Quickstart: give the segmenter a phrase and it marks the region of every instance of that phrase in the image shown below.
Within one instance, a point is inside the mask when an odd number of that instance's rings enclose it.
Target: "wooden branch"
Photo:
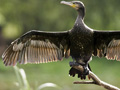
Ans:
[[[93,81],[77,81],[73,83],[76,84],[93,84],[101,86],[105,88],[105,89],[112,90],[120,90],[119,88],[105,82],[99,79],[93,72],[89,71],[89,77],[92,78]],[[71,66],[74,68],[81,71],[82,73],[84,71],[83,66],[79,65],[80,66]]]
[[[97,84],[93,81],[83,81],[79,82],[81,81],[76,81],[72,83],[77,84]]]

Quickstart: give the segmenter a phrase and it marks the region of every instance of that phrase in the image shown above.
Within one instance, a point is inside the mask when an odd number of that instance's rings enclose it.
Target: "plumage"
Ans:
[[[48,33],[50,32],[45,32],[34,30],[31,31],[25,34],[11,43],[11,45],[6,50],[2,56],[3,59],[5,63],[5,65],[16,65],[17,61],[21,64],[32,63],[45,63],[54,61],[61,60],[64,55],[60,53],[64,53],[64,49],[67,49],[65,48],[64,47],[64,45],[68,45],[68,41],[66,40],[65,39],[67,36],[68,38],[68,32],[61,32],[63,33],[56,32]],[[66,41],[64,42],[62,42],[64,38],[64,40]],[[60,46],[61,44],[63,47]],[[14,58],[15,56],[15,60]]]
[[[118,58],[120,55],[120,50],[119,52],[120,48],[120,31],[94,31],[94,39],[95,37],[94,42],[94,53],[92,53],[96,56],[101,57],[105,57],[109,60],[113,59],[111,60],[113,60],[117,59],[115,60],[119,60],[119,58]],[[100,54],[102,55],[97,55],[100,53],[97,51],[102,51]]]
[[[120,61],[120,31],[106,31],[94,30],[88,27],[84,22],[85,11],[85,7],[83,3],[79,1],[76,1],[68,2],[63,1],[60,3],[68,5],[76,9],[78,13],[78,16],[72,29],[68,31],[62,32],[46,32],[42,31],[32,30],[26,33],[19,38],[12,42],[10,46],[6,49],[2,56],[3,61],[6,66],[10,65],[14,65],[13,66],[17,64],[17,62],[21,64],[34,63],[43,63],[52,62],[60,60],[62,60],[63,57],[68,58],[70,55],[73,59],[73,64],[82,65],[85,69],[84,73],[81,72],[73,68],[70,69],[69,74],[74,77],[76,73],[81,79],[85,79],[87,77],[84,77],[88,74],[87,70],[91,70],[89,65],[88,63],[90,62],[92,55],[100,57],[105,57],[108,59],[115,59],[119,61]]]

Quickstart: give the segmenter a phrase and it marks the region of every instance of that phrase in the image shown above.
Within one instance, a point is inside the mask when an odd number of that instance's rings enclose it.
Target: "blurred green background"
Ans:
[[[60,4],[60,0],[0,0],[0,53],[1,55],[3,51],[10,43],[10,42],[14,40],[20,36],[27,31],[35,29],[35,30],[50,31],[63,31],[71,29],[73,27],[75,20],[77,16],[77,12],[72,8],[65,5]],[[64,61],[44,64],[37,64],[17,65],[17,66],[24,69],[26,73],[28,82],[29,82],[31,89],[34,90],[41,84],[49,82],[57,84],[57,85],[62,88],[59,90],[105,90],[105,89],[95,85],[75,85],[74,86],[73,81],[78,81],[81,79],[70,77],[69,77],[68,73],[70,68],[69,65],[69,61],[73,59],[70,58],[68,59],[64,59]],[[86,15],[84,20],[86,24],[90,27],[94,29],[101,30],[120,30],[120,0],[80,0],[85,4],[86,8]],[[114,61],[109,61],[104,58],[100,58],[94,57],[93,58],[92,62],[90,62],[90,66],[91,66],[93,72],[104,81],[105,81],[116,86],[120,87],[120,71],[119,73],[120,66],[120,62]],[[0,90],[19,90],[20,87],[15,84],[17,81],[18,83],[17,78],[14,70],[13,67],[5,67],[1,59],[0,61]],[[51,88],[46,88],[42,90],[55,90],[57,89]]]

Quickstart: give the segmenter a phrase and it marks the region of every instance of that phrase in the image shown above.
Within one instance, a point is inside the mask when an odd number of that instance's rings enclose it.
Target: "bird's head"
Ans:
[[[61,1],[61,5],[62,4],[68,5],[76,9],[83,18],[85,14],[85,8],[84,4],[80,1],[70,1],[72,2]]]
[[[61,4],[65,4],[70,6],[76,9],[76,10],[83,9],[84,8],[84,4],[80,1],[70,1],[72,2],[61,1]]]

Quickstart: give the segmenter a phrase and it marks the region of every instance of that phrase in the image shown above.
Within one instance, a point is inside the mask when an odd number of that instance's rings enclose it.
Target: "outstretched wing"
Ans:
[[[115,60],[115,59],[120,61],[120,31],[94,31],[94,53],[92,53],[96,56],[101,57],[106,57],[106,58],[111,60]]]
[[[31,30],[33,31],[30,31],[26,33],[22,36],[11,43],[11,44],[5,51],[2,56],[2,58],[4,62],[5,65],[16,65],[17,62],[21,63],[19,64],[34,63],[44,63],[51,62],[55,61],[60,60],[65,56],[66,57],[68,57],[70,52],[69,47],[69,43],[68,32],[44,32],[35,30]]]

